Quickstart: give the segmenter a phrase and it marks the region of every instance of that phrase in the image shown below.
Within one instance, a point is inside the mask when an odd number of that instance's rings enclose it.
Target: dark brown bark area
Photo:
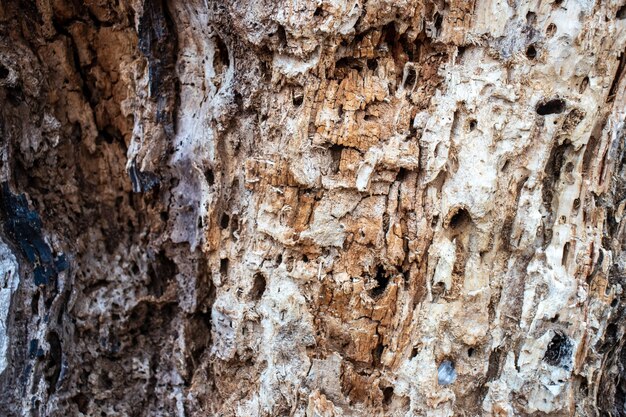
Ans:
[[[172,365],[171,340],[177,332],[191,332],[192,352],[186,352],[190,365],[206,345],[209,336],[208,305],[198,306],[197,311],[186,316],[184,325],[179,326],[180,309],[171,297],[161,297],[178,274],[204,280],[208,290],[203,263],[185,246],[163,242],[161,238],[168,213],[168,179],[140,171],[134,164],[126,171],[126,158],[133,122],[119,113],[126,91],[116,60],[135,59],[144,53],[151,71],[150,97],[158,108],[154,118],[168,135],[173,131],[176,93],[174,70],[176,38],[162,3],[154,2],[140,19],[139,36],[135,31],[134,11],[124,4],[114,6],[108,2],[51,2],[49,9],[30,1],[4,2],[0,14],[2,22],[3,82],[0,90],[2,139],[8,162],[3,168],[3,178],[15,193],[26,193],[32,209],[42,217],[52,251],[67,254],[70,267],[39,288],[33,283],[33,265],[19,250],[20,242],[5,235],[20,257],[22,282],[11,306],[9,368],[2,374],[2,415],[9,415],[149,415],[174,413],[174,404],[169,396],[173,386],[184,387],[185,381],[169,381],[167,374]],[[134,358],[141,358],[144,378],[129,372]],[[131,311],[123,311],[120,303],[131,297],[140,300]],[[54,115],[60,125],[47,126],[46,114]]]

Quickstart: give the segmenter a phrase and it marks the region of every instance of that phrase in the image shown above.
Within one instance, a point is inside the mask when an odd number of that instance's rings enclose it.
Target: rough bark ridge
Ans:
[[[266,0],[0,0],[1,275],[0,296],[0,414],[10,416],[127,416],[572,415],[624,415],[626,395],[624,333],[626,158],[624,139],[626,8],[620,1],[564,0],[333,0],[277,2]]]

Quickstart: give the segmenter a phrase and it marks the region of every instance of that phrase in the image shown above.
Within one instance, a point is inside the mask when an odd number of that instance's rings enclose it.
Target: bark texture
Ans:
[[[626,175],[625,130],[626,7],[621,0],[290,0],[0,0],[0,409],[5,416],[426,416],[625,415],[624,283],[626,272]]]

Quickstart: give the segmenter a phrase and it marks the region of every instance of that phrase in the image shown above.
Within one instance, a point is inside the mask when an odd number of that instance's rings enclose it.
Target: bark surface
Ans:
[[[334,0],[274,2],[267,0],[0,0],[0,416],[406,416],[625,415],[624,280],[626,273],[626,174],[625,129],[626,9],[621,0]]]

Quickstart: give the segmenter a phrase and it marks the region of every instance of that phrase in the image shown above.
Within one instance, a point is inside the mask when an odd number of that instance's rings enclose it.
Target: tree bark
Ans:
[[[626,415],[623,281],[626,273],[626,158],[624,136],[626,8],[620,1],[564,0],[334,0],[275,2],[264,0],[0,0],[0,218],[0,415],[13,416],[403,416]]]

